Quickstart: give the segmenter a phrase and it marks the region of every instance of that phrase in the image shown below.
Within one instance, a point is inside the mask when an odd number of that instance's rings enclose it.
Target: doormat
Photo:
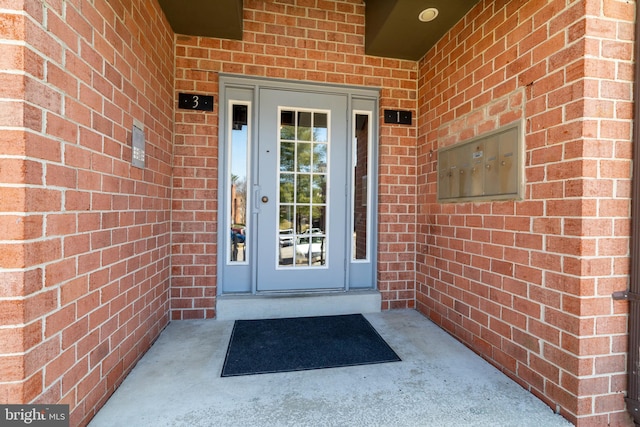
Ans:
[[[221,375],[225,377],[267,373],[286,372],[392,362],[401,360],[365,318],[361,314],[347,315],[257,320],[237,320],[234,325]]]

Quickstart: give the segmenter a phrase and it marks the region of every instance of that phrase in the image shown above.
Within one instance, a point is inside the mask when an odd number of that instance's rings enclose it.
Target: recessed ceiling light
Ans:
[[[439,13],[438,9],[434,8],[428,8],[420,12],[420,13],[418,17],[419,20],[423,22],[429,22],[433,20],[437,17]]]

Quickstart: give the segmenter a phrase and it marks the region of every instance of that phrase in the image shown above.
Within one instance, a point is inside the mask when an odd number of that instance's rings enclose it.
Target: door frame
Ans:
[[[227,189],[230,185],[230,167],[228,163],[229,150],[228,145],[229,136],[228,129],[230,110],[230,101],[245,102],[250,105],[249,124],[249,149],[253,154],[258,141],[260,93],[261,88],[287,91],[342,95],[347,97],[346,125],[347,129],[347,167],[352,164],[354,140],[354,114],[369,110],[371,118],[369,145],[369,208],[368,255],[366,260],[353,260],[351,246],[347,246],[345,253],[345,284],[344,291],[357,290],[377,290],[377,219],[378,213],[377,196],[379,96],[380,88],[375,88],[286,81],[278,79],[260,78],[231,74],[219,73],[218,160],[217,265],[217,295],[234,294],[255,295],[280,293],[284,291],[258,291],[256,274],[258,255],[256,245],[251,243],[254,238],[249,228],[246,237],[247,262],[237,265],[227,262],[227,235],[223,232],[229,223]],[[259,188],[247,188],[247,224],[256,224]],[[346,230],[353,230],[353,223],[350,206],[351,202],[347,201]],[[345,188],[347,196],[351,195],[354,185],[351,173],[347,173]],[[257,176],[257,162],[251,162],[248,173],[252,184]],[[348,240],[345,236],[345,245]],[[241,99],[237,99],[238,93]]]

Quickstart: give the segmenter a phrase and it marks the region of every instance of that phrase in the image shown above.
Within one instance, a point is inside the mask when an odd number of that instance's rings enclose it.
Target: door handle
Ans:
[[[265,204],[268,203],[269,200],[267,196],[262,196],[261,200],[263,204],[264,202]]]

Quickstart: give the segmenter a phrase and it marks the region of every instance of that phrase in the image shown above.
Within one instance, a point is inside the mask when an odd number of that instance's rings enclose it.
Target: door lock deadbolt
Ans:
[[[269,200],[267,196],[262,196],[261,200],[263,203],[267,203]]]

